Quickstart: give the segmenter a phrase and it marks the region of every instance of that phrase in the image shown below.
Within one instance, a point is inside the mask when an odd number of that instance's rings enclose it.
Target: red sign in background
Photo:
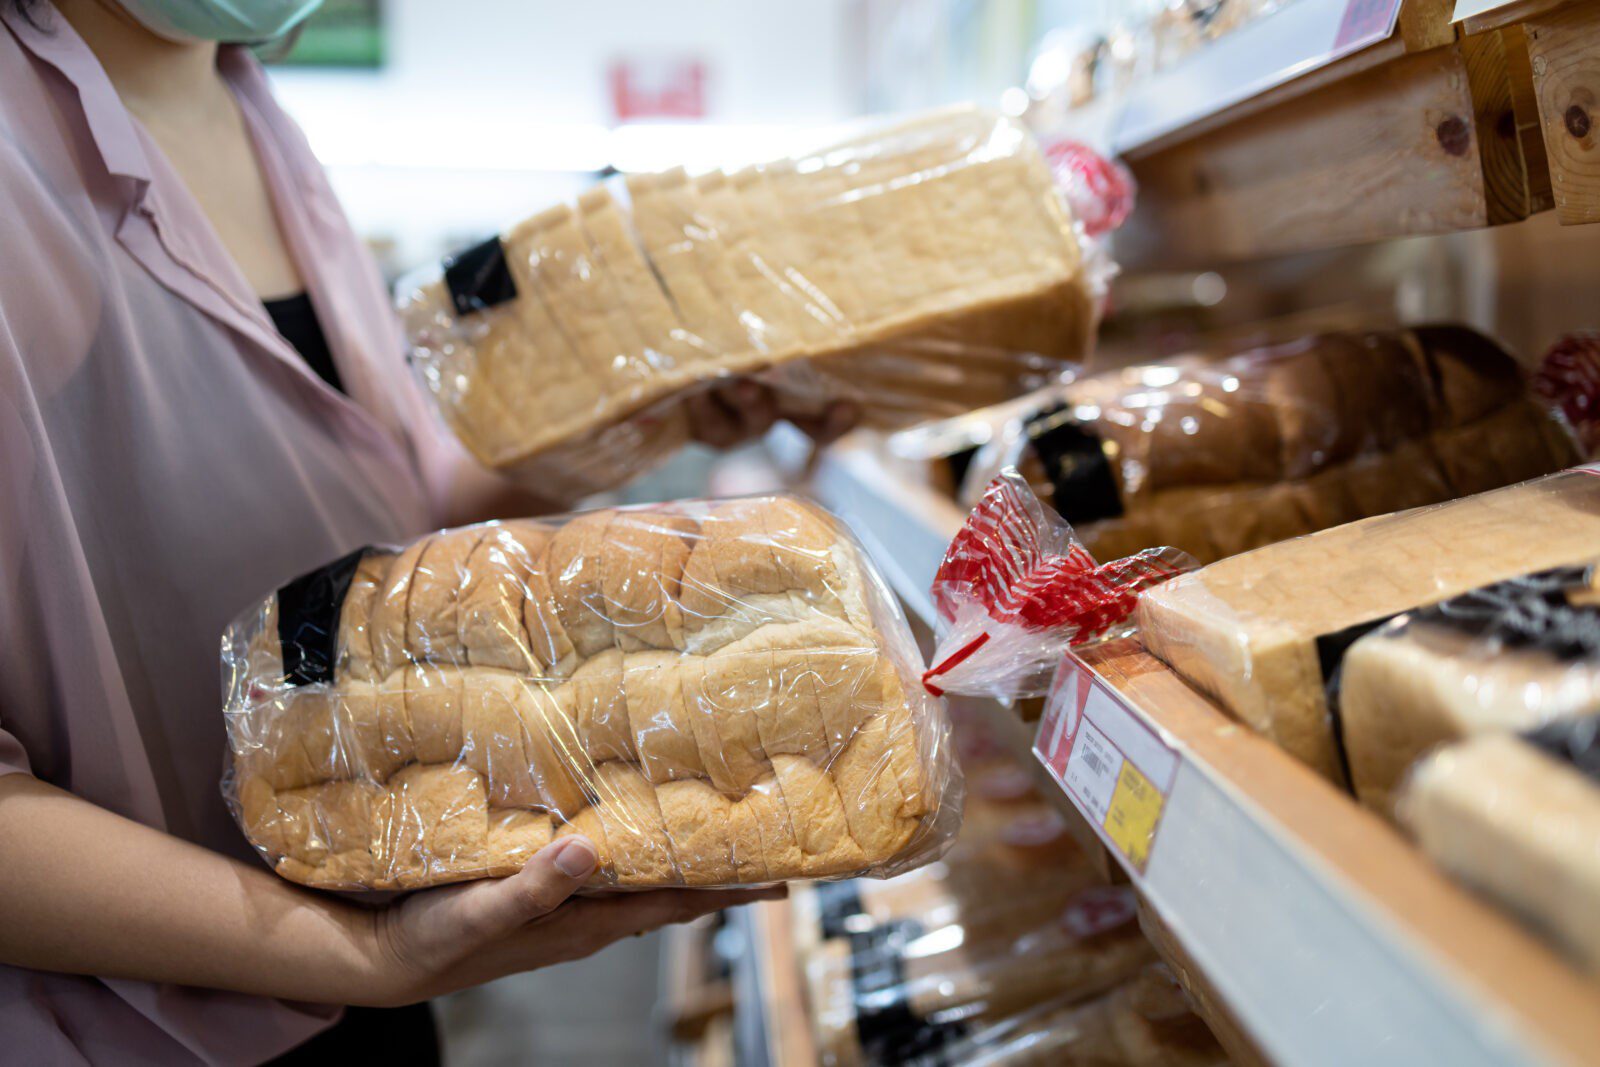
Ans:
[[[618,122],[640,119],[700,119],[706,116],[706,66],[700,59],[679,57],[626,57],[617,59],[611,64],[609,75],[613,114]]]

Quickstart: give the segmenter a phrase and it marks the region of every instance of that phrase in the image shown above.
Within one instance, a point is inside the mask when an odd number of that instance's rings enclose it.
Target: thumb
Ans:
[[[525,924],[554,910],[584,884],[597,865],[598,851],[588,838],[575,834],[552,843],[535,854],[517,874],[502,879],[480,882],[464,890],[456,901],[459,920],[468,938],[475,943],[483,943],[508,934]]]

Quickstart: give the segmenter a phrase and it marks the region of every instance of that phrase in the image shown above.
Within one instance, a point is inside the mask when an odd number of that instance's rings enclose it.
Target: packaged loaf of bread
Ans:
[[[779,390],[783,411],[804,414],[836,398],[855,400],[869,424],[892,425],[947,415],[1024,392],[1083,355],[1092,335],[1098,286],[1050,170],[1027,131],[1009,119],[969,108],[923,115],[807,155],[732,172],[633,174],[619,191],[599,185],[572,203],[555,206],[401,284],[399,302],[415,363],[448,424],[481,461],[549,493],[591,492],[623,482],[669,454],[687,438],[680,400],[728,376],[761,375]]]
[[[513,872],[553,837],[582,832],[599,848],[595,886],[734,885],[903,871],[937,855],[959,822],[959,775],[950,758],[945,712],[915,681],[919,658],[904,618],[862,551],[836,519],[798,498],[772,496],[597,511],[548,519],[496,522],[437,532],[407,546],[363,549],[288,583],[231,624],[222,641],[231,765],[223,787],[246,835],[281,876],[325,888],[409,889]]]
[[[1434,326],[1405,330],[1320,333],[1281,344],[1192,355],[1084,376],[999,409],[965,476],[962,498],[970,507],[1001,469],[1014,465],[1069,524],[1096,559],[1115,559],[1154,545],[1171,545],[1205,562],[1362,518],[1441,502],[1552,473],[1580,460],[1577,444],[1567,425],[1532,394],[1514,358],[1489,339],[1464,327]]]
[[[827,1063],[904,1063],[915,1054],[939,1049],[976,1029],[1043,1003],[1093,996],[1152,958],[1137,925],[1133,898],[1126,888],[1105,888],[1094,863],[1077,847],[1058,812],[1036,793],[1014,759],[997,752],[983,753],[966,727],[979,725],[956,718],[954,729],[968,787],[961,830],[942,859],[888,880],[846,880],[798,888],[790,902],[796,951],[808,980],[817,1045]]]
[[[1529,730],[1557,720],[1600,712],[1600,599],[1593,562],[1522,575],[1494,583],[1402,615],[1357,640],[1346,653],[1328,695],[1354,788],[1361,800],[1384,814],[1391,813],[1392,795],[1410,764],[1433,747],[1481,733]]]
[[[1600,717],[1590,716],[1555,721],[1523,734],[1489,733],[1443,748],[1417,765],[1401,788],[1397,804],[1398,816],[1428,856],[1448,871],[1529,921],[1587,971],[1600,973],[1600,797]]]
[[[1085,999],[1115,987],[1155,960],[1154,952],[1138,928],[1133,890],[1125,886],[1095,886],[1058,899],[1047,916],[1018,915],[984,932],[975,932],[958,920],[940,924],[908,917],[885,923],[846,923],[846,935],[823,941],[807,960],[807,986],[822,1061],[829,1064],[899,1063],[938,1048],[972,1026],[999,1019],[1056,998]],[[994,887],[1003,901],[1003,885]]]
[[[1495,583],[1592,560],[1600,546],[1600,469],[1582,467],[1444,504],[1381,516],[1329,529],[1222,560],[1149,590],[1140,599],[1137,616],[1141,640],[1149,649],[1245,723],[1334,781],[1349,780],[1340,729],[1328,699],[1328,686],[1355,641],[1397,614],[1436,604]],[[1368,717],[1428,715],[1426,701],[1402,698],[1377,703]],[[1376,729],[1400,737],[1412,725],[1377,725]]]
[[[1087,1002],[1067,995],[996,1020],[969,1025],[953,1021],[954,1036],[939,1048],[894,1063],[917,1067],[1183,1067],[1227,1067],[1227,1056],[1169,971],[1162,964],[1151,964],[1125,983]]]

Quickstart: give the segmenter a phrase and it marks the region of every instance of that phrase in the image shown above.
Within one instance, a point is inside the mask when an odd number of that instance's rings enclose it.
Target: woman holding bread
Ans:
[[[402,339],[383,288],[299,132],[275,104],[255,59],[231,42],[268,40],[290,30],[318,0],[0,0],[0,356],[0,945],[0,1033],[18,1062],[262,1062],[297,1049],[307,1058],[359,1047],[361,1058],[414,1061],[434,1044],[426,997],[583,955],[619,938],[750,898],[739,893],[665,892],[568,901],[596,865],[595,847],[578,834],[542,850],[514,877],[419,893],[379,908],[303,890],[265,870],[234,824],[217,788],[225,742],[217,685],[217,637],[232,614],[284,580],[363,544],[404,541],[429,528],[536,506],[470,465],[429,415],[402,364]],[[747,384],[696,402],[700,436],[721,446],[765,429],[775,416],[771,397]],[[378,1016],[339,1005],[396,1009]]]

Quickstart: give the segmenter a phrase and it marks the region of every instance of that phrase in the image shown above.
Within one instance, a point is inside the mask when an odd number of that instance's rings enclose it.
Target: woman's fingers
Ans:
[[[786,415],[787,419],[819,445],[827,445],[843,436],[858,425],[860,418],[860,407],[849,401],[838,401],[829,405],[820,415]]]
[[[714,448],[725,449],[765,433],[777,419],[777,403],[770,389],[751,381],[740,381],[690,396],[686,401],[692,432],[695,439]]]
[[[587,956],[617,941],[734,906],[765,900],[780,899],[788,894],[786,885],[753,890],[662,890],[620,893],[574,899],[558,912],[532,925],[510,950],[529,957],[554,953],[554,960],[569,960]]]
[[[714,448],[721,449],[729,447],[737,441],[739,422],[736,413],[724,405],[715,392],[706,392],[690,395],[685,402],[692,434],[695,440]]]
[[[477,949],[512,934],[520,928],[557,908],[585,882],[597,863],[595,846],[582,835],[571,835],[538,851],[515,876],[420,892],[390,910],[384,925],[386,947],[399,964],[428,975]]]
[[[516,874],[506,878],[481,882],[464,889],[455,902],[459,910],[457,916],[467,940],[480,943],[504,936],[553,911],[581,887],[595,869],[597,858],[596,848],[585,836],[574,834],[543,848]]]

